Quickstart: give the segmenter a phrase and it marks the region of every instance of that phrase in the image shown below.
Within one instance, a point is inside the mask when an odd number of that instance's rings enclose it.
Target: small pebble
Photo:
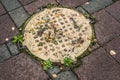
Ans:
[[[89,4],[89,2],[84,3],[87,4]]]
[[[8,41],[10,39],[6,38],[5,41]]]
[[[64,69],[62,68],[64,67],[60,67],[60,70]]]
[[[110,50],[110,55],[115,55],[116,53],[114,50]]]
[[[55,78],[57,77],[57,74],[52,74],[52,77]]]
[[[64,64],[63,60],[62,62],[61,60],[61,64]]]
[[[97,42],[97,39],[94,39],[94,42]]]
[[[88,50],[91,51],[92,51],[92,48],[89,47]]]
[[[12,27],[12,31],[16,30],[15,29],[15,27]]]

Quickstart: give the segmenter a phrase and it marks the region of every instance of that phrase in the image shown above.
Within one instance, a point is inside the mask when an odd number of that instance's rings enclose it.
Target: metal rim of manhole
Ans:
[[[92,32],[92,27],[90,24],[90,20],[83,16],[83,14],[72,9],[56,7],[52,7],[54,8],[47,9],[47,8],[33,15],[32,17],[27,23],[23,31],[24,33],[23,32],[24,37],[23,46],[26,46],[31,53],[33,55],[43,60],[47,60],[50,59],[50,61],[55,62],[61,62],[63,61],[65,57],[71,58],[74,61],[76,61],[77,57],[81,55],[86,51],[90,44],[92,39],[92,35],[93,31]]]

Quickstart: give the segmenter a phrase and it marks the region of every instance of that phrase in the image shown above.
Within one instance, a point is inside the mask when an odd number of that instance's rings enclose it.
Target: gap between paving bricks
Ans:
[[[11,41],[9,41],[5,43],[8,49],[11,53],[11,56],[14,56],[20,54],[20,50],[18,48],[17,44],[16,44]]]
[[[116,36],[115,38],[111,40],[102,46],[103,48],[106,52],[106,53],[112,57],[115,62],[116,60],[116,64],[117,62],[120,66],[120,62],[109,53],[111,52],[108,52],[108,51],[105,47],[107,44],[117,38]]]
[[[120,1],[118,0],[111,0],[114,2]]]
[[[2,62],[10,57],[11,57],[10,53],[7,48],[5,44],[4,44],[0,46],[0,51],[1,49],[0,53],[1,51],[3,52],[1,53],[0,54],[1,56],[0,57],[1,57],[3,58],[0,58],[0,62]]]
[[[9,42],[5,42],[5,43],[0,45],[0,46],[5,45],[5,46],[8,51],[10,55],[10,57],[5,59],[6,60],[1,61],[0,63],[4,61],[8,60],[15,56],[20,54],[20,52],[18,52],[18,54],[13,55],[7,44],[8,43],[11,41],[7,41]],[[17,47],[18,47],[18,46],[17,45]],[[19,51],[19,50],[18,49],[18,51]]]
[[[113,17],[116,21],[120,23],[120,21],[116,19],[113,15],[109,14],[111,13],[109,12],[105,9],[104,9],[109,15]],[[120,34],[119,33],[119,35],[120,35]]]
[[[12,21],[15,25],[15,26],[19,33],[18,27],[19,27],[21,26],[17,26],[17,25],[13,19],[12,18],[10,14],[8,13],[11,12],[20,8],[23,8],[24,10],[28,15],[28,18],[30,16],[24,7],[19,1],[19,0],[17,1],[22,5],[9,11],[7,11],[6,7],[5,7],[1,1],[0,1],[6,12],[4,15],[7,14],[8,14],[8,15]],[[1,14],[0,16],[2,16]]]
[[[98,42],[97,42],[101,48],[102,47],[103,47],[110,42],[119,36],[120,35],[116,36],[113,38],[109,40],[103,44],[101,44]]]
[[[7,10],[1,1],[0,1],[6,12],[5,14],[9,14],[8,15],[12,21],[15,25],[16,29],[18,30],[17,26],[12,18]]]
[[[118,64],[120,65],[120,64],[111,54],[110,56],[110,52],[108,52],[104,47],[104,49],[109,56]]]
[[[23,3],[21,2],[18,0],[18,1],[22,6],[26,13],[30,16],[31,16],[25,8],[24,6],[28,5],[38,0],[35,0],[25,5],[21,4]]]
[[[97,41],[98,45],[102,46],[101,47],[105,45],[117,37],[120,36],[120,34],[117,35],[113,38],[109,40],[103,44],[101,44],[98,42]],[[75,8],[75,9],[80,8],[84,10],[84,12],[80,11],[83,13],[87,13],[91,15],[93,15],[95,12],[93,13],[92,14],[87,11],[84,7],[80,6],[78,7]],[[113,3],[101,9],[100,9],[97,11],[96,12],[98,12],[103,9],[104,9],[109,6],[115,3],[113,1]],[[119,22],[120,21],[116,20],[116,18],[112,16],[108,11],[104,10],[109,14],[110,14],[115,20]],[[96,35],[95,31],[94,32]],[[93,27],[94,28],[94,24]],[[84,4],[83,3],[83,5],[84,5]],[[78,10],[79,10],[80,9],[78,9]],[[95,30],[96,29],[94,29],[94,30]]]
[[[19,3],[21,5],[8,11],[4,4],[3,4],[1,0],[0,1],[0,2],[5,9],[7,13],[8,12],[9,12],[21,7],[22,5]],[[17,1],[18,1],[19,0],[17,0]]]
[[[76,74],[74,70],[71,70],[78,80],[79,80],[79,78],[77,74]],[[82,64],[79,66],[80,67]]]
[[[6,43],[5,44],[5,45],[8,50],[10,55],[13,56],[12,53]]]
[[[25,6],[37,1],[37,0],[32,1],[24,5],[25,4],[21,4],[23,3],[19,0],[17,1],[23,6]]]

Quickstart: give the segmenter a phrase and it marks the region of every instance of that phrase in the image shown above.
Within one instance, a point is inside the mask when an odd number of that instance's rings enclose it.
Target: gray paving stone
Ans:
[[[2,63],[0,63],[0,80],[48,80],[48,76],[47,75],[42,69],[41,65],[35,60],[28,55],[24,53],[22,53],[18,55],[13,57],[13,58],[10,59]]]
[[[114,2],[111,0],[96,0],[94,1],[98,1],[98,2],[101,6],[101,7],[105,8],[104,7],[108,6]]]
[[[89,13],[93,13],[99,10],[100,8],[101,10],[101,5],[96,1],[91,1],[88,3],[81,6],[89,12]]]
[[[25,11],[23,7],[21,7],[17,9],[10,12],[9,13],[12,18],[13,19],[17,26],[18,27],[20,27],[29,16]]]
[[[82,7],[77,7],[76,10],[84,14],[87,13]]]
[[[62,5],[68,7],[76,7],[81,5],[90,0],[56,0]]]
[[[1,45],[0,48],[0,62],[1,62],[10,57],[11,56],[6,46],[5,45]]]
[[[60,72],[60,68],[58,66],[54,66],[54,68],[50,69],[47,70],[47,71],[50,75],[59,73]]]
[[[19,53],[18,49],[16,45],[17,44],[15,44],[10,41],[10,42],[7,43],[7,45],[10,50],[12,55],[15,55]]]
[[[99,48],[99,49],[93,52],[89,55],[82,59],[83,64],[79,67],[74,70],[75,72],[78,76],[79,80],[119,80],[120,78],[120,65],[115,61],[114,60],[111,56],[109,56],[103,48]]]
[[[106,45],[104,48],[108,51],[108,53],[112,56],[120,63],[120,37],[118,37],[116,38],[107,44]]]
[[[65,71],[60,73],[59,73],[57,77],[58,78],[52,79],[55,80],[78,80],[74,73],[71,71]]]
[[[102,9],[107,6],[111,4],[112,2],[112,0],[91,0],[91,1],[81,6],[84,8],[90,13],[93,13],[100,10],[101,9]]]
[[[19,2],[16,0],[1,0],[1,1],[7,10],[8,11],[9,11],[16,8],[21,6]]]
[[[104,44],[109,41],[118,36],[119,36],[120,32],[120,23],[117,21],[109,14],[104,10],[102,10],[98,12],[93,15],[95,16],[97,21],[95,25],[94,26],[95,31],[97,40],[99,44]]]

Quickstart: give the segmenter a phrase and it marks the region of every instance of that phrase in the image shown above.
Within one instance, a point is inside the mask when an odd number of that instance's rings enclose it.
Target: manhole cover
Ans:
[[[32,19],[28,22],[24,30],[24,40],[23,45],[24,45],[29,49],[31,53],[39,58],[44,59],[42,60],[46,60],[50,59],[53,62],[57,62],[64,61],[62,60],[66,57],[72,58],[70,59],[76,60],[76,57],[80,56],[88,47],[90,44],[92,37],[92,29],[88,19],[85,18],[82,14],[77,12],[77,11],[71,9],[63,8],[53,8],[51,9],[45,9],[45,10],[38,13],[34,15]]]

